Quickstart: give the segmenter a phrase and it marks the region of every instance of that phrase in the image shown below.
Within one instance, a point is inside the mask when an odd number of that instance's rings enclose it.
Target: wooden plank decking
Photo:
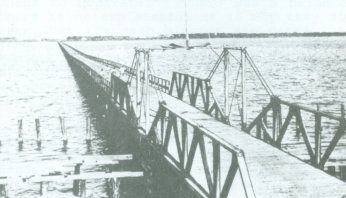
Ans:
[[[322,197],[320,198],[333,197],[340,198],[346,196],[346,183],[336,178],[329,175],[321,170],[315,168],[282,151],[263,142],[245,133],[234,127],[222,123],[210,116],[182,101],[178,99],[161,92],[161,94],[167,105],[165,105],[176,113],[181,115],[207,130],[211,134],[218,136],[225,141],[234,146],[244,151],[249,174],[251,179],[256,197],[262,197],[266,198],[271,197],[275,198],[284,197]],[[101,63],[87,59],[69,48],[65,47],[70,54],[102,74],[109,80],[111,72],[120,72],[110,69],[104,69]],[[159,100],[155,90],[150,87],[150,105],[152,120],[159,106]],[[135,88],[133,81],[129,89],[130,94],[134,102]],[[117,75],[125,81],[128,79],[128,75]],[[199,169],[194,171],[200,171],[202,175],[203,170]]]

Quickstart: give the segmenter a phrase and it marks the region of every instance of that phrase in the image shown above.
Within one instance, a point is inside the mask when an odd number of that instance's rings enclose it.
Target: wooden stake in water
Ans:
[[[9,197],[8,194],[7,189],[7,185],[5,184],[0,184],[0,197]]]
[[[89,145],[91,142],[91,128],[90,117],[86,117],[86,141]]]
[[[42,196],[47,195],[48,191],[48,187],[47,184],[46,186],[44,182],[40,182],[40,192],[39,190],[40,196]]]
[[[108,193],[108,197],[111,198],[118,198],[120,197],[119,193],[120,179],[116,178],[111,178],[106,180],[107,182],[107,186],[109,191]]]
[[[80,185],[79,187],[80,183],[80,180],[74,180],[73,183],[73,195],[78,196],[80,192],[80,187],[79,189]],[[75,175],[80,174],[80,172],[81,164],[76,164],[76,166],[74,168],[74,173]]]
[[[21,146],[23,143],[23,136],[22,131],[23,123],[21,118],[19,121],[18,119],[18,144]]]
[[[40,121],[37,117],[35,120],[36,131],[37,137],[37,144],[40,145],[41,145],[41,138],[40,125]]]
[[[60,123],[62,136],[63,140],[63,144],[66,145],[67,145],[68,141],[67,134],[65,126],[65,119],[61,116],[59,116]]]
[[[78,196],[84,198],[88,197],[86,195],[86,180],[81,180],[79,184],[80,191]]]

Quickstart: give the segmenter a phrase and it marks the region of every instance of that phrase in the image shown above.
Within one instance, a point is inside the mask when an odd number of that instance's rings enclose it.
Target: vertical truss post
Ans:
[[[242,48],[240,49],[241,53],[241,58],[240,62],[241,72],[241,78],[242,96],[242,102],[241,117],[241,121],[242,127],[241,125],[242,130],[244,130],[246,129],[247,121],[247,116],[246,111],[247,113],[246,106],[246,48]]]
[[[273,121],[273,125],[272,138],[275,142],[276,141],[280,131],[281,125],[281,115],[280,104],[278,98],[274,96],[271,97],[271,102],[273,113],[273,118],[272,116]]]
[[[226,49],[224,48],[224,82],[224,94],[225,114],[225,118],[227,122],[229,119],[229,85],[229,76],[230,72],[229,65],[229,54],[228,49]]]
[[[144,89],[145,99],[145,129],[147,134],[149,131],[150,126],[149,123],[149,116],[150,104],[149,99],[150,101],[149,86],[149,71],[148,73],[149,67],[149,51],[144,51],[144,85],[145,91]]]
[[[220,154],[220,144],[215,141],[212,142],[213,146],[213,182],[212,197],[219,198],[220,198],[221,186],[221,175]]]
[[[141,75],[140,61],[137,60],[141,57],[140,56],[139,52],[136,48],[135,56],[134,65],[135,63],[136,79],[136,96],[135,111],[139,119],[137,124],[141,123],[140,122],[140,117],[139,112],[140,114],[141,95],[141,79],[140,73]]]
[[[242,182],[246,195],[247,198],[256,198],[251,180],[248,170],[245,158],[245,155],[243,151],[237,153],[238,163],[240,174],[242,181]]]
[[[321,122],[321,115],[315,113],[315,156],[314,165],[318,168],[320,168],[321,152],[321,129],[322,131]],[[317,111],[319,111],[319,105],[317,105]]]

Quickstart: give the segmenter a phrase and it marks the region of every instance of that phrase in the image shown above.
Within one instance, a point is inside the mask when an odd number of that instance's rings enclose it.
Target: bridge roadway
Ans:
[[[173,109],[175,113],[182,115],[187,119],[191,120],[209,133],[218,137],[231,145],[240,148],[244,153],[246,162],[254,193],[256,198],[302,197],[324,198],[331,197],[339,198],[346,197],[346,183],[314,167],[299,160],[298,159],[247,134],[234,127],[224,124],[194,107],[176,98],[161,92],[163,98],[167,107]],[[110,73],[115,72],[119,78],[127,81],[128,77],[125,73],[121,75],[119,71],[105,68],[103,64],[86,58],[67,46],[63,45],[65,50],[71,55],[97,71],[106,78],[110,80]],[[150,87],[150,105],[152,121],[159,107],[159,103],[158,96],[155,89]],[[230,197],[240,197],[242,194],[235,185],[230,191]],[[195,175],[204,175],[203,168],[198,166],[194,168]],[[135,86],[129,86],[130,96],[135,97]],[[201,178],[196,178],[197,181],[203,182]],[[221,168],[221,172],[226,172],[228,171]]]

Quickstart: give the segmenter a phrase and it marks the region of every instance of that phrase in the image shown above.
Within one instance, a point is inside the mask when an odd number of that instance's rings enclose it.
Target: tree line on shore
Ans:
[[[291,33],[193,33],[189,34],[189,38],[194,39],[217,38],[262,38],[283,37],[318,37],[341,36],[346,36],[346,32],[310,32],[300,33],[295,32]],[[154,37],[141,37],[119,36],[70,36],[65,39],[68,41],[97,41],[120,40],[132,40],[155,39],[183,39],[186,37],[185,34],[172,34],[170,35],[162,35]]]

